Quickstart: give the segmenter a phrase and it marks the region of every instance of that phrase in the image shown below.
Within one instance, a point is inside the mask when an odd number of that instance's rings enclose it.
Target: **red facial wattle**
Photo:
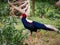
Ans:
[[[22,14],[22,17],[25,18],[27,17],[26,14]]]

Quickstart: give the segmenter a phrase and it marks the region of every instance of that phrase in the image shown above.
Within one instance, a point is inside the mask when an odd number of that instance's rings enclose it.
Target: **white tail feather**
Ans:
[[[60,31],[58,29],[51,25],[47,25],[45,24],[46,27],[49,28],[53,29],[55,31]]]

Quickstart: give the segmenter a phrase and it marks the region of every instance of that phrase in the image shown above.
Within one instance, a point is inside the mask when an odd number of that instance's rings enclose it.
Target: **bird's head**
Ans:
[[[28,16],[25,14],[21,14],[20,18],[26,18]]]

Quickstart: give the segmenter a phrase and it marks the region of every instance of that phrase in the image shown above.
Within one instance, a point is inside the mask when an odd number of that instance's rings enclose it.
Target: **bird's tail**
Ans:
[[[60,30],[59,30],[53,26],[51,25],[46,25],[45,23],[46,28],[48,28],[52,30],[52,31],[56,31],[56,32],[60,33]]]

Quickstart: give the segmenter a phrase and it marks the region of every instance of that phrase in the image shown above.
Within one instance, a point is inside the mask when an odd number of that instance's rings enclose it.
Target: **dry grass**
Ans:
[[[24,45],[60,45],[60,34],[59,34],[55,32],[51,32],[47,31],[49,32],[45,31],[40,31],[38,36],[36,36],[36,32],[35,34],[34,32],[32,37],[28,37],[26,40],[25,38]]]

